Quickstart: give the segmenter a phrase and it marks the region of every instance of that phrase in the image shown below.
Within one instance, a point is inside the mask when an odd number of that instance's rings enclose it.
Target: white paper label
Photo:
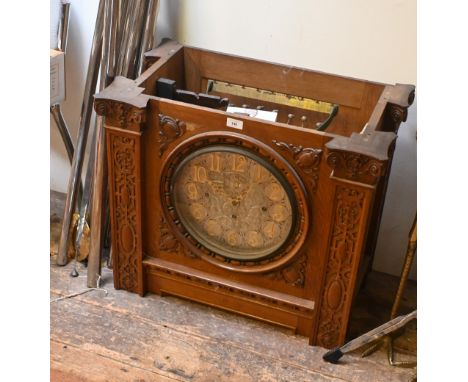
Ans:
[[[227,120],[226,126],[229,127],[238,129],[242,130],[243,128],[243,122],[244,121],[231,118],[228,117]]]
[[[59,63],[55,63],[50,65],[50,98],[56,98],[58,97],[60,92],[59,85],[59,74],[60,76],[59,69]]]

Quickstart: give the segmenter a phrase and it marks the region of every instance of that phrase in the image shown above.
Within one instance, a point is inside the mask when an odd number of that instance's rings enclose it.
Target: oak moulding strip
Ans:
[[[263,298],[264,297],[275,300],[283,304],[289,305],[292,307],[297,307],[301,309],[301,311],[310,311],[310,315],[314,309],[315,302],[298,297],[292,296],[258,287],[251,287],[245,284],[240,283],[228,280],[200,271],[164,260],[155,258],[146,257],[143,261],[143,265],[151,274],[160,270],[163,272],[167,270],[176,274],[177,275],[186,276],[192,279],[199,280],[205,283],[210,283],[222,285],[228,288],[231,288],[237,291],[255,295]],[[309,318],[308,314],[305,314],[301,312],[304,316]],[[258,303],[261,301],[251,300]],[[156,274],[161,277],[159,273]],[[279,306],[275,308],[281,308]]]

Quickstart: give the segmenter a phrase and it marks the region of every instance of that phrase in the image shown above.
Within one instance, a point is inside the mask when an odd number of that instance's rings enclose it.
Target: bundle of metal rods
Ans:
[[[72,217],[75,210],[79,209],[79,218],[76,230],[74,247],[75,253],[75,266],[71,276],[78,275],[76,268],[76,255],[79,251],[85,226],[90,225],[90,246],[88,258],[88,287],[95,287],[100,273],[101,255],[108,216],[108,208],[106,180],[105,141],[102,117],[95,117],[94,133],[88,145],[89,156],[84,188],[81,199],[77,200],[86,148],[93,112],[93,95],[108,86],[116,75],[134,79],[142,73],[144,53],[153,48],[156,22],[159,0],[100,0],[99,3],[84,92],[78,138],[73,157],[68,187],[57,261],[57,265],[65,265],[67,261],[67,250],[70,238]]]

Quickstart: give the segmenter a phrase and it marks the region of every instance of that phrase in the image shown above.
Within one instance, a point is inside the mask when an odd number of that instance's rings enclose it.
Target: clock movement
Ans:
[[[345,338],[353,298],[372,262],[398,128],[413,100],[414,87],[409,85],[385,85],[295,68],[183,46],[173,41],[167,41],[146,55],[146,70],[135,81],[118,76],[109,87],[95,96],[95,111],[105,118],[111,214],[114,287],[143,295],[148,292],[181,297],[283,326],[309,337],[311,344],[332,348],[342,344]]]

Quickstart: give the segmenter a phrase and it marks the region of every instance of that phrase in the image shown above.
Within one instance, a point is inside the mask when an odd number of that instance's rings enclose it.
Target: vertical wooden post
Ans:
[[[143,256],[142,240],[141,181],[141,136],[145,126],[146,116],[146,105],[149,97],[140,94],[144,89],[136,87],[133,81],[118,76],[112,85],[96,96],[95,107],[97,114],[105,117],[105,122],[107,149],[108,171],[113,255],[114,285],[116,289],[123,289],[144,295],[143,272],[142,264]]]
[[[338,137],[327,143],[325,154],[327,163],[332,169],[331,178],[334,183],[334,197],[332,217],[330,223],[331,227],[324,279],[317,311],[318,319],[316,338],[316,345],[331,348],[341,345],[345,340],[351,306],[355,292],[357,275],[362,256],[376,190],[378,184],[387,169],[389,151],[396,137],[395,133],[385,132],[372,132],[368,134],[353,134],[350,138]],[[373,140],[374,145],[369,145],[369,140]]]

